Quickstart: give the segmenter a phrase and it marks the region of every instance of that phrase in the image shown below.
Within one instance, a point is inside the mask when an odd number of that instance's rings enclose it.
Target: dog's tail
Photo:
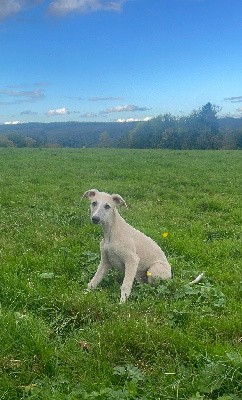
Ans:
[[[189,283],[194,284],[195,284],[199,283],[202,279],[204,275],[203,271],[202,273],[197,276],[194,280]]]

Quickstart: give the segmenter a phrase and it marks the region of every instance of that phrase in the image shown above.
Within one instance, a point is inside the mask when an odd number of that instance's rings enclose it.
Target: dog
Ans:
[[[127,206],[123,198],[118,194],[110,194],[96,190],[98,189],[90,189],[84,193],[83,197],[88,198],[91,203],[91,220],[94,224],[98,224],[102,225],[104,236],[100,244],[101,256],[101,261],[95,274],[88,285],[88,289],[95,289],[111,267],[116,267],[124,271],[124,279],[121,288],[121,292],[120,303],[125,302],[130,295],[133,283],[135,278],[139,282],[146,282],[151,283],[158,278],[165,280],[171,278],[171,267],[164,253],[158,245],[152,239],[130,225],[122,218],[117,209],[117,206]]]

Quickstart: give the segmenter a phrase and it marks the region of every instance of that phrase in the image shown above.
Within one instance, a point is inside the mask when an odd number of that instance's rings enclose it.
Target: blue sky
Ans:
[[[192,110],[197,109],[209,101],[221,107],[220,115],[242,116],[242,0],[0,0],[0,123],[14,122],[99,121],[145,120],[167,112],[176,115],[189,114]]]

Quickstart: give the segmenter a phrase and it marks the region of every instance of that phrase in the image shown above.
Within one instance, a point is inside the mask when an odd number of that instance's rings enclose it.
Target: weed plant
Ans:
[[[240,151],[183,151],[92,149],[0,149],[0,156],[0,369],[0,399],[7,400],[33,399],[38,400],[118,399],[139,400],[211,400],[242,400],[242,297],[241,188],[242,157]],[[111,271],[96,291],[88,293],[85,289],[99,262],[99,242],[102,235],[101,228],[91,224],[88,214],[89,203],[80,197],[90,188],[121,194],[129,205],[128,209],[119,210],[127,221],[157,241],[166,253],[173,267],[173,279],[155,286],[135,283],[130,299],[124,304],[118,305],[122,275],[115,270]],[[203,280],[193,285],[189,283],[203,271]]]

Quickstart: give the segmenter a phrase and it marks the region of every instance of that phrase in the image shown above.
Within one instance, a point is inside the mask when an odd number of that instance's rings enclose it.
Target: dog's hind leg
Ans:
[[[153,282],[157,279],[161,279],[164,280],[172,278],[171,267],[168,262],[165,263],[161,261],[162,262],[157,262],[153,264],[152,265],[147,271],[148,283],[155,283]]]

